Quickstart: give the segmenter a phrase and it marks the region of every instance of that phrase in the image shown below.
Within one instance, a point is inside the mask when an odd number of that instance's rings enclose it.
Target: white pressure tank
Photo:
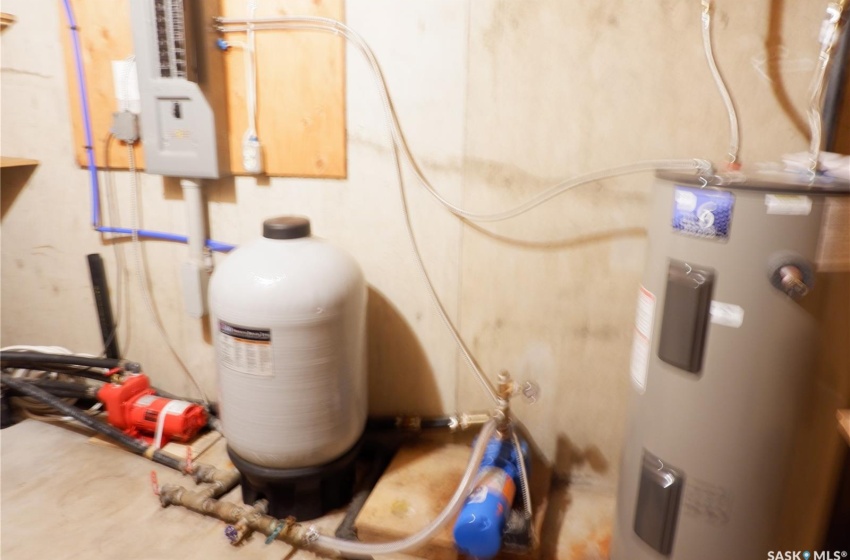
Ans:
[[[231,451],[250,464],[275,469],[291,469],[324,465],[350,451],[363,433],[367,412],[366,348],[365,343],[366,285],[360,268],[350,255],[326,241],[310,235],[310,221],[302,217],[282,217],[265,220],[262,237],[234,249],[217,269],[210,280],[209,299],[214,332],[219,385],[220,414],[224,433]]]

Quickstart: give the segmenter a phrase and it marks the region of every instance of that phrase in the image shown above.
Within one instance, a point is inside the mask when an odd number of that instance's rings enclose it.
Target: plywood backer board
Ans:
[[[130,20],[130,0],[71,0],[79,34],[85,77],[96,164],[100,167],[106,166],[104,150],[112,120],[112,113],[119,109],[113,79],[112,62],[124,60],[134,53]],[[60,5],[56,8],[62,10],[60,21],[60,32],[64,51],[75,155],[79,165],[87,166],[87,156],[74,51],[67,19]],[[110,151],[109,167],[128,168],[128,150],[115,142]],[[145,165],[141,146],[135,146],[136,165],[140,168]]]
[[[343,40],[335,35],[315,32],[261,31],[256,34],[258,132],[263,148],[264,170],[266,175],[341,178],[346,176],[345,82],[345,48]],[[112,63],[133,55],[132,29],[130,25],[129,0],[71,0],[79,32],[96,161],[99,168],[106,165],[104,149],[114,111],[120,108],[116,99]],[[215,115],[226,120],[227,137],[232,173],[244,173],[241,154],[243,137],[247,127],[247,110],[245,96],[244,51],[238,47],[222,53],[210,42],[206,56],[224,58],[227,116]],[[79,165],[87,165],[83,124],[73,47],[67,21],[63,13],[60,31],[64,49],[76,158]],[[344,0],[269,0],[258,3],[256,16],[313,15],[343,20]],[[220,0],[220,14],[229,17],[247,17],[247,3],[243,0]],[[113,144],[108,165],[114,168],[128,168],[128,154],[126,148]],[[143,149],[138,145],[135,150],[137,168],[144,168]],[[245,33],[232,33],[226,39],[244,43]]]
[[[342,38],[330,33],[274,30],[256,32],[256,47],[258,136],[263,147],[264,167],[268,175],[345,178],[346,174],[345,95],[345,46]],[[241,155],[243,135],[247,128],[247,115],[245,77],[245,54],[242,48],[232,48],[224,54],[228,85],[228,110],[231,161],[234,173],[244,173]],[[256,17],[295,16],[318,16],[340,20],[344,19],[344,0],[274,0],[257,2]],[[222,0],[223,16],[237,18],[247,18],[247,2],[243,0]],[[233,33],[226,36],[227,41],[244,42],[246,33]]]

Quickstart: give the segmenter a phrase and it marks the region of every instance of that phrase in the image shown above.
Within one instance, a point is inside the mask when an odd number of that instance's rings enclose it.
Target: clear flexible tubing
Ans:
[[[194,386],[203,400],[204,404],[209,405],[208,399],[201,385],[181,358],[171,342],[154,306],[148,283],[148,277],[147,268],[143,259],[138,226],[139,222],[138,175],[136,167],[133,145],[131,142],[128,146],[128,156],[130,179],[130,192],[132,204],[132,211],[131,218],[133,226],[131,232],[135,265],[137,274],[137,278],[145,306],[162,339],[188,378]]]
[[[459,485],[449,502],[431,523],[415,534],[400,540],[383,543],[361,543],[320,535],[315,540],[315,545],[345,554],[364,556],[398,553],[412,549],[427,541],[448,522],[456,516],[477,480],[477,472],[489,441],[495,431],[496,426],[494,420],[490,420],[483,426],[474,446],[466,469]]]
[[[656,160],[633,163],[583,175],[556,184],[512,209],[493,213],[481,213],[468,211],[446,200],[426,177],[409,148],[402,130],[379,63],[370,47],[360,35],[341,22],[327,18],[303,16],[244,19],[228,18],[215,18],[220,33],[246,32],[250,24],[254,31],[267,30],[292,30],[325,32],[339,35],[353,44],[366,59],[378,87],[386,118],[393,140],[419,182],[441,205],[456,216],[473,221],[482,222],[502,221],[518,216],[575,187],[603,179],[644,171],[661,170],[690,170],[709,173],[712,167],[709,161],[698,159]]]
[[[501,403],[497,392],[488,378],[478,364],[453,322],[449,317],[435,288],[423,260],[413,229],[408,206],[400,157],[397,145],[393,142],[392,149],[397,176],[403,216],[414,259],[428,293],[444,325],[454,340],[469,369],[473,372],[478,383],[496,404]]]
[[[809,169],[810,173],[817,173],[822,143],[822,109],[826,71],[829,65],[833,49],[840,35],[839,31],[841,26],[842,16],[846,0],[830,3],[827,8],[827,13],[822,30],[821,45],[818,62],[810,86],[810,100],[808,112],[808,117],[810,129]]]
[[[246,95],[248,118],[248,133],[255,137],[257,136],[257,126],[256,107],[257,103],[256,50],[256,42],[253,26],[250,26],[246,34],[246,45],[244,49],[245,58],[244,62],[245,68],[245,73]],[[257,0],[248,0],[247,6],[250,19],[253,18],[256,12]]]
[[[735,107],[728,89],[717,66],[713,52],[711,36],[711,18],[713,7],[711,0],[702,0],[702,36],[705,55],[713,78],[724,103],[728,117],[730,130],[729,161],[729,167],[737,166],[739,157],[739,124]]]

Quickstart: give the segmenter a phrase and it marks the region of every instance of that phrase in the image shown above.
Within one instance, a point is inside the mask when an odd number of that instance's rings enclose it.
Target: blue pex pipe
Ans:
[[[100,224],[99,191],[99,183],[93,148],[93,142],[88,98],[78,30],[75,18],[69,0],[63,0],[65,11],[70,29],[74,55],[81,109],[83,118],[85,148],[87,155],[87,165],[90,177],[92,206],[91,211],[91,222],[93,227],[97,228]]]
[[[182,235],[148,230],[136,230],[137,235],[144,238],[183,243],[188,243],[187,237]],[[225,253],[234,249],[235,245],[225,243],[209,239],[207,239],[205,244],[210,250]],[[110,233],[128,235],[132,235],[135,230],[128,228],[100,226],[95,230],[102,233]]]

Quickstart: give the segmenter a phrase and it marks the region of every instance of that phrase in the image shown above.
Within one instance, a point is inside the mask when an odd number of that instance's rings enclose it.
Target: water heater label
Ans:
[[[765,202],[767,214],[790,215],[810,215],[812,208],[812,200],[809,196],[767,194],[765,197]]]
[[[638,299],[630,367],[631,378],[636,390],[642,395],[645,391],[649,363],[652,329],[654,321],[656,302],[655,295],[641,285]]]
[[[675,199],[672,223],[674,230],[687,235],[714,240],[724,240],[728,239],[734,200],[734,196],[731,192],[676,186],[675,191]]]
[[[735,328],[741,328],[744,318],[744,309],[737,305],[716,301],[712,301],[710,305],[710,319],[712,323]]]
[[[219,321],[218,346],[219,360],[222,365],[234,371],[246,374],[272,377],[273,373],[271,338],[271,331],[267,329],[244,328]]]

